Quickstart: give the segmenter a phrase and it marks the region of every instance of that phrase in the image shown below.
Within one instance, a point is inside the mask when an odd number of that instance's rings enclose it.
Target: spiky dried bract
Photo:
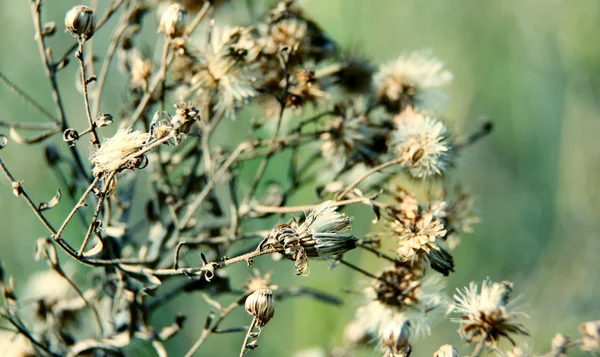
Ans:
[[[255,291],[247,297],[245,304],[245,308],[248,313],[255,317],[257,326],[261,328],[266,325],[269,321],[274,315],[274,300],[272,291],[268,289],[260,289]]]
[[[186,28],[185,21],[187,15],[187,11],[181,4],[177,3],[173,3],[166,8],[161,17],[158,30],[159,33],[165,33],[166,36],[172,39],[183,36],[185,33]]]
[[[308,274],[308,257],[316,257],[325,259],[334,258],[356,247],[357,238],[348,233],[351,227],[352,219],[344,214],[337,212],[331,201],[326,201],[310,212],[303,223],[282,224],[274,228],[269,235],[267,244],[280,248],[283,255],[294,261],[297,269],[297,274]]]
[[[581,343],[580,347],[582,350],[597,354],[600,353],[600,319],[595,321],[591,321],[581,324],[579,328],[580,334]]]
[[[364,328],[367,334],[381,337],[384,328],[394,320],[400,319],[410,321],[413,331],[417,337],[429,334],[431,325],[442,315],[447,305],[447,298],[443,293],[444,283],[439,276],[428,274],[419,266],[401,263],[384,270],[364,292],[371,301],[357,310],[357,319]]]
[[[439,89],[449,84],[453,78],[452,73],[445,69],[443,63],[426,51],[416,51],[381,66],[379,70],[374,76],[373,80],[376,87],[378,99],[390,112],[398,113],[410,105],[430,109],[440,108],[445,105],[446,97]]]
[[[392,134],[391,143],[397,156],[402,160],[402,164],[407,168],[412,177],[422,179],[426,179],[436,175],[443,175],[449,166],[451,166],[454,160],[453,151],[453,144],[449,137],[449,133],[447,127],[440,121],[420,112],[415,111],[411,109],[407,109],[395,118],[396,128]]]
[[[134,159],[135,162],[130,162],[130,160],[125,160],[128,156],[138,152],[147,142],[149,138],[149,134],[138,131],[134,131],[130,128],[125,129],[119,129],[113,137],[104,140],[100,148],[94,153],[90,159],[94,166],[93,171],[94,176],[98,176],[102,173],[107,172],[118,171],[127,168],[136,168],[139,164],[138,160]]]
[[[66,31],[70,32],[74,36],[84,41],[92,37],[94,33],[96,24],[95,17],[93,10],[86,6],[80,5],[72,8],[65,16],[65,23]]]
[[[411,323],[407,320],[401,319],[397,319],[390,322],[384,327],[381,335],[380,344],[382,352],[384,352],[384,357],[407,357],[411,354],[412,348],[409,342]]]
[[[256,79],[253,63],[257,54],[257,49],[251,28],[235,27],[231,28],[213,28],[210,40],[202,50],[196,70],[197,72],[191,79],[192,90],[196,90],[199,94],[209,98],[214,95],[216,96],[215,110],[221,110],[231,115],[234,109],[245,103],[257,94],[254,86]]]
[[[450,306],[448,312],[460,316],[452,320],[460,324],[459,333],[470,343],[485,339],[486,344],[494,346],[501,337],[508,339],[514,346],[512,335],[529,335],[523,325],[515,321],[524,314],[515,310],[511,299],[512,283],[508,282],[495,283],[487,279],[482,282],[481,287],[472,281],[468,287],[461,290],[457,289],[457,294],[454,295],[454,301]]]
[[[451,254],[442,247],[441,243],[446,237],[448,230],[442,218],[435,215],[436,211],[435,207],[431,207],[420,205],[414,196],[404,190],[400,189],[395,193],[395,197],[398,203],[389,209],[390,227],[395,234],[398,240],[397,252],[401,260],[416,264],[421,258],[429,263],[432,268],[444,275],[447,275],[454,270],[454,262]]]
[[[453,346],[449,344],[445,344],[440,347],[435,353],[434,351],[433,357],[460,357],[459,353],[458,352]]]
[[[252,278],[248,279],[244,285],[246,291],[252,292],[263,289],[275,290],[279,287],[275,284],[269,284],[272,276],[272,272],[269,272],[263,275],[261,273],[258,269],[254,269]]]

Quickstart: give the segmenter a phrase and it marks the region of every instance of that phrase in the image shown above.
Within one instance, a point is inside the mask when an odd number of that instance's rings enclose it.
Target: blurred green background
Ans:
[[[476,198],[481,220],[474,235],[465,237],[455,253],[456,272],[447,279],[448,292],[488,276],[496,281],[511,280],[530,318],[525,322],[534,337],[522,340],[539,353],[548,351],[555,331],[575,336],[579,322],[600,318],[600,267],[598,263],[600,216],[600,120],[600,2],[596,0],[505,0],[423,1],[305,0],[306,11],[345,49],[351,49],[379,63],[393,59],[400,53],[423,48],[431,49],[456,76],[448,91],[451,99],[444,115],[455,132],[468,133],[486,116],[495,124],[495,132],[462,154],[454,175]],[[343,289],[359,290],[368,281],[341,267],[328,272],[326,263],[313,263],[310,277],[295,277],[290,267],[260,262],[259,266],[275,269],[274,282],[284,286],[292,284],[321,288],[344,298],[345,306],[337,308],[307,299],[288,300],[277,306],[275,318],[265,329],[254,356],[291,356],[296,350],[317,346],[335,346],[341,344],[344,327],[364,298],[348,293]],[[35,44],[28,1],[1,0],[0,71],[53,112],[54,108]],[[0,177],[0,257],[20,287],[31,272],[45,268],[45,263],[31,261],[34,239],[47,234],[23,201],[12,196],[7,179]],[[40,159],[43,146],[19,146],[13,142],[0,153],[6,164],[37,202],[51,199],[59,183]],[[160,325],[169,323],[177,310],[191,316],[183,332],[167,345],[175,357],[184,353],[197,337],[208,309],[198,293],[179,298],[153,317]],[[415,356],[429,356],[443,343],[455,344],[463,354],[469,353],[455,332],[457,325],[445,321],[434,327],[432,338],[414,344]],[[0,86],[0,121],[41,122],[40,116],[4,87]],[[84,126],[85,118],[80,94],[74,90],[75,65],[59,74],[72,125]],[[74,40],[63,32],[63,14],[76,3],[68,0],[47,1],[45,19],[56,21],[58,34],[49,42],[58,55]],[[242,336],[215,335],[200,356],[232,356],[238,352]],[[124,82],[115,72],[109,77],[104,112],[117,112]],[[374,271],[380,268],[371,257],[355,251],[348,258]],[[48,215],[57,225],[71,208],[65,203]],[[151,54],[154,42],[154,25],[149,22],[145,41]],[[248,323],[246,313],[239,312],[226,326],[237,326]],[[251,275],[248,268],[236,267],[233,271],[240,282]],[[243,3],[224,8],[219,16],[227,17],[226,12],[243,13]],[[104,53],[106,33],[96,38],[96,54]],[[74,224],[66,233],[79,234],[81,227]],[[77,271],[83,281],[89,270],[83,268]],[[373,351],[363,351],[363,356],[377,356]],[[8,129],[0,126],[0,133],[8,135]],[[358,226],[355,231],[364,233],[367,228]]]

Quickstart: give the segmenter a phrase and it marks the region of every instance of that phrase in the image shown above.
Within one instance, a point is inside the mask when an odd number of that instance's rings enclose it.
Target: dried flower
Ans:
[[[321,150],[326,161],[334,167],[335,171],[339,171],[344,168],[349,164],[356,162],[364,162],[368,164],[374,164],[377,160],[378,155],[386,151],[384,134],[385,130],[375,125],[371,120],[367,113],[367,109],[363,100],[336,107],[336,116],[327,122],[326,132],[319,137],[322,141]]]
[[[495,346],[499,338],[505,337],[514,345],[511,335],[528,335],[523,325],[513,321],[524,314],[514,311],[511,299],[512,282],[493,283],[489,279],[482,282],[481,289],[473,282],[461,291],[457,289],[457,294],[454,295],[454,302],[450,306],[448,312],[460,315],[454,321],[460,324],[459,332],[469,343],[476,342],[484,338],[487,344]]]
[[[70,32],[73,36],[77,37],[81,40],[85,41],[89,39],[93,36],[95,29],[95,18],[93,10],[86,6],[80,5],[72,8],[65,16],[65,23],[66,31]]]
[[[90,159],[94,166],[93,173],[95,177],[104,172],[109,172],[121,170],[125,168],[133,168],[138,167],[140,163],[138,159],[134,159],[126,161],[124,160],[141,149],[147,142],[149,138],[149,134],[138,131],[134,131],[130,128],[118,130],[116,134],[111,138],[105,139],[99,149],[94,153]]]
[[[138,51],[132,51],[131,56],[129,56],[130,62],[130,76],[131,74],[130,84],[132,88],[140,88],[147,91],[148,85],[148,81],[152,73],[153,67],[151,59],[145,59],[140,55]]]
[[[445,344],[440,347],[435,353],[434,351],[433,357],[460,357],[459,353],[458,352],[453,346],[449,344]]]
[[[395,196],[398,201],[397,207],[391,207],[389,212],[391,217],[390,228],[395,232],[398,239],[398,244],[397,251],[400,258],[413,264],[417,263],[421,259],[425,259],[433,269],[447,276],[454,268],[454,264],[453,259],[450,253],[440,246],[440,242],[445,238],[448,231],[442,219],[435,215],[440,213],[438,209],[430,207],[419,205],[416,199],[406,191],[400,189]]]
[[[246,300],[245,304],[245,308],[248,313],[255,317],[257,326],[261,328],[266,325],[273,316],[275,311],[274,304],[274,300],[272,291],[268,289],[259,289],[250,294]]]
[[[446,297],[442,292],[445,285],[438,275],[427,274],[421,268],[405,263],[401,263],[386,269],[378,275],[378,279],[374,280],[372,285],[365,289],[365,293],[370,302],[357,310],[357,317],[367,334],[381,336],[383,330],[391,321],[399,319],[410,321],[414,332],[417,337],[429,334],[431,324],[442,315],[446,307]]]
[[[380,67],[379,71],[374,76],[374,82],[377,88],[378,100],[391,112],[398,113],[411,104],[422,108],[435,108],[442,107],[445,103],[445,95],[438,89],[450,83],[453,77],[451,73],[443,68],[443,63],[426,52],[421,51],[408,54]]]
[[[314,103],[319,99],[328,97],[328,94],[323,90],[319,79],[316,75],[316,72],[311,68],[308,67],[297,70],[290,79],[290,84],[288,90],[288,95],[287,100],[290,107],[298,108],[303,106],[309,102]]]
[[[257,94],[254,87],[255,77],[253,71],[253,67],[251,63],[256,55],[254,42],[251,28],[236,27],[234,28],[216,28],[212,30],[212,35],[209,42],[201,52],[200,65],[197,69],[197,73],[191,79],[192,90],[196,90],[200,95],[204,95],[210,99],[215,94],[218,99],[214,110],[221,110],[230,115],[233,114],[233,110]]]
[[[396,128],[392,134],[391,143],[397,156],[402,160],[402,164],[406,166],[413,177],[424,179],[436,175],[442,175],[448,167],[452,165],[453,159],[453,145],[449,138],[448,131],[444,124],[440,121],[419,112],[407,109],[396,118]]]
[[[166,36],[172,39],[183,36],[186,29],[185,22],[187,11],[182,5],[177,3],[173,3],[166,9],[162,15],[159,26],[158,32],[165,33]]]
[[[263,275],[262,275],[258,269],[254,269],[252,278],[246,281],[244,287],[246,291],[252,292],[263,289],[275,290],[278,289],[278,286],[274,284],[270,284],[270,282],[272,275],[271,271]]]
[[[600,319],[595,321],[591,321],[581,324],[579,328],[580,332],[581,342],[580,348],[585,351],[596,353],[600,352]]]
[[[383,329],[382,336],[380,341],[381,349],[385,353],[384,357],[408,357],[410,354],[412,349],[409,343],[410,331],[410,321],[402,319],[398,319],[390,322]]]
[[[308,274],[308,257],[316,257],[326,259],[338,256],[356,247],[356,238],[347,232],[351,227],[352,218],[337,212],[331,201],[326,201],[310,212],[302,224],[294,222],[290,225],[286,224],[279,225],[271,231],[268,237],[267,244],[280,248],[283,255],[294,261],[299,274]]]

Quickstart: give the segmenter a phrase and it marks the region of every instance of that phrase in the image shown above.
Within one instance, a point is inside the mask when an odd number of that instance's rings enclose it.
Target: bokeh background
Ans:
[[[453,176],[476,197],[481,222],[455,252],[456,272],[447,279],[449,295],[456,288],[487,278],[513,281],[516,294],[520,294],[532,338],[520,339],[538,353],[547,351],[555,331],[576,336],[579,322],[600,318],[600,236],[600,41],[600,2],[593,0],[424,1],[420,0],[304,0],[306,10],[345,50],[358,52],[378,63],[393,59],[401,53],[422,48],[431,49],[456,76],[447,91],[451,98],[444,116],[456,133],[467,133],[475,129],[484,116],[495,123],[495,132],[462,154]],[[326,263],[313,263],[310,277],[295,277],[289,267],[260,261],[259,266],[274,270],[274,282],[284,286],[292,283],[326,290],[344,299],[343,307],[333,307],[307,299],[288,300],[277,306],[276,317],[264,330],[256,356],[291,356],[297,350],[319,346],[332,347],[341,344],[344,327],[363,299],[348,291],[358,291],[366,281],[342,267],[329,271]],[[48,81],[43,74],[33,32],[28,1],[0,0],[0,71],[53,112]],[[0,177],[0,257],[21,289],[30,273],[45,268],[45,263],[32,261],[34,241],[47,234],[23,201],[12,196],[9,183]],[[59,183],[42,161],[43,145],[22,146],[12,143],[0,153],[17,180],[24,180],[28,192],[38,201],[51,199]],[[198,336],[208,310],[199,293],[181,297],[163,308],[153,320],[166,325],[176,311],[190,315],[186,329],[168,344],[173,356],[182,355]],[[6,88],[0,85],[0,121],[41,121],[40,116]],[[456,333],[456,325],[446,321],[434,327],[433,337],[415,344],[415,356],[429,356],[444,342],[465,347]],[[59,55],[73,40],[61,31],[64,13],[78,2],[64,0],[45,1],[46,20],[56,21],[58,34],[49,42]],[[80,94],[75,91],[75,65],[59,75],[71,122],[83,125],[85,118]],[[242,336],[215,335],[200,356],[231,356],[237,354]],[[103,111],[117,112],[121,101],[123,81],[115,71],[109,79]],[[218,17],[243,19],[245,1],[223,7]],[[348,258],[374,272],[379,267],[372,257],[353,251]],[[57,225],[71,208],[65,203],[48,214]],[[149,23],[144,39],[151,54],[155,42],[154,24]],[[247,268],[237,266],[232,272],[240,282],[251,275]],[[237,326],[248,323],[245,313],[239,312],[227,326]],[[71,267],[79,280],[86,281],[87,267]],[[147,346],[133,346],[134,356],[153,353]],[[96,37],[97,55],[106,45],[106,34]],[[73,224],[66,233],[79,235],[83,227]],[[359,222],[355,232],[365,232],[367,228]],[[364,350],[360,356],[375,356],[379,354]],[[8,129],[0,126],[0,133],[8,135]],[[350,214],[367,214],[358,209]]]

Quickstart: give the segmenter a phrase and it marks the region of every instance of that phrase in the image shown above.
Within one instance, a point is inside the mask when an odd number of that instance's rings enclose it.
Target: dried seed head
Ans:
[[[394,320],[407,320],[411,322],[412,331],[417,338],[430,334],[430,325],[443,315],[447,304],[447,298],[443,292],[445,284],[443,279],[437,274],[426,274],[421,268],[404,264],[400,264],[387,269],[379,275],[377,281],[365,289],[365,294],[371,301],[357,309],[357,319],[369,335],[382,337],[386,327]]]
[[[346,232],[351,228],[352,218],[336,211],[336,207],[331,206],[332,201],[326,201],[310,212],[303,223],[282,224],[274,228],[269,234],[266,244],[278,248],[281,254],[290,260],[294,260],[297,270],[297,274],[303,274],[308,275],[308,257],[327,259],[336,257],[356,247],[357,238]]]
[[[245,305],[245,309],[250,315],[254,316],[257,322],[257,326],[260,328],[267,324],[274,314],[274,300],[272,291],[268,289],[259,289],[250,294],[246,300]]]
[[[438,175],[442,175],[448,167],[452,165],[453,159],[453,146],[450,140],[447,127],[440,121],[424,114],[408,108],[395,118],[396,125],[396,129],[392,134],[391,142],[398,157],[402,159],[402,164],[406,166],[413,177],[422,179],[426,179],[432,176]]]
[[[403,319],[391,321],[388,325],[383,328],[382,336],[380,341],[382,350],[385,354],[384,357],[408,357],[411,352],[411,347],[409,343],[410,331],[410,321]]]
[[[131,74],[130,84],[132,88],[141,88],[146,90],[148,86],[148,81],[152,73],[153,67],[151,59],[145,59],[136,51],[132,51],[132,55],[130,57],[130,76]]]
[[[426,52],[414,52],[405,56],[401,56],[396,60],[382,66],[373,79],[376,86],[379,101],[391,112],[399,113],[410,105],[415,105],[421,108],[435,109],[444,106],[446,97],[439,89],[450,83],[453,77],[451,73],[444,68],[443,63]]]
[[[487,344],[494,346],[500,337],[505,337],[514,343],[510,335],[529,335],[523,325],[513,321],[524,314],[515,311],[511,300],[512,285],[510,282],[494,283],[486,279],[481,285],[481,289],[473,282],[466,288],[457,291],[454,297],[454,303],[450,305],[448,312],[452,312],[459,315],[454,321],[460,323],[459,333],[470,343],[476,342],[484,338]]]
[[[591,321],[581,324],[579,328],[581,337],[581,344],[580,348],[585,351],[596,353],[600,352],[600,320],[595,321]]]
[[[74,36],[84,41],[92,37],[94,33],[96,24],[95,23],[95,18],[93,10],[86,6],[80,5],[72,8],[65,16],[65,23],[66,31],[70,32]]]
[[[93,170],[94,176],[98,176],[100,173],[121,170],[121,169],[138,167],[139,164],[136,159],[125,161],[129,155],[133,154],[141,149],[146,143],[149,137],[148,133],[143,133],[139,131],[132,131],[130,127],[127,129],[121,129],[111,138],[105,139],[99,149],[94,153],[90,159],[95,166]]]
[[[453,346],[449,344],[445,344],[440,347],[435,353],[434,351],[433,357],[460,357],[459,353],[458,352]]]
[[[172,39],[183,36],[185,32],[186,28],[185,21],[187,15],[187,11],[181,4],[175,3],[169,6],[164,12],[161,18],[159,26],[158,32],[163,32],[168,37]]]

